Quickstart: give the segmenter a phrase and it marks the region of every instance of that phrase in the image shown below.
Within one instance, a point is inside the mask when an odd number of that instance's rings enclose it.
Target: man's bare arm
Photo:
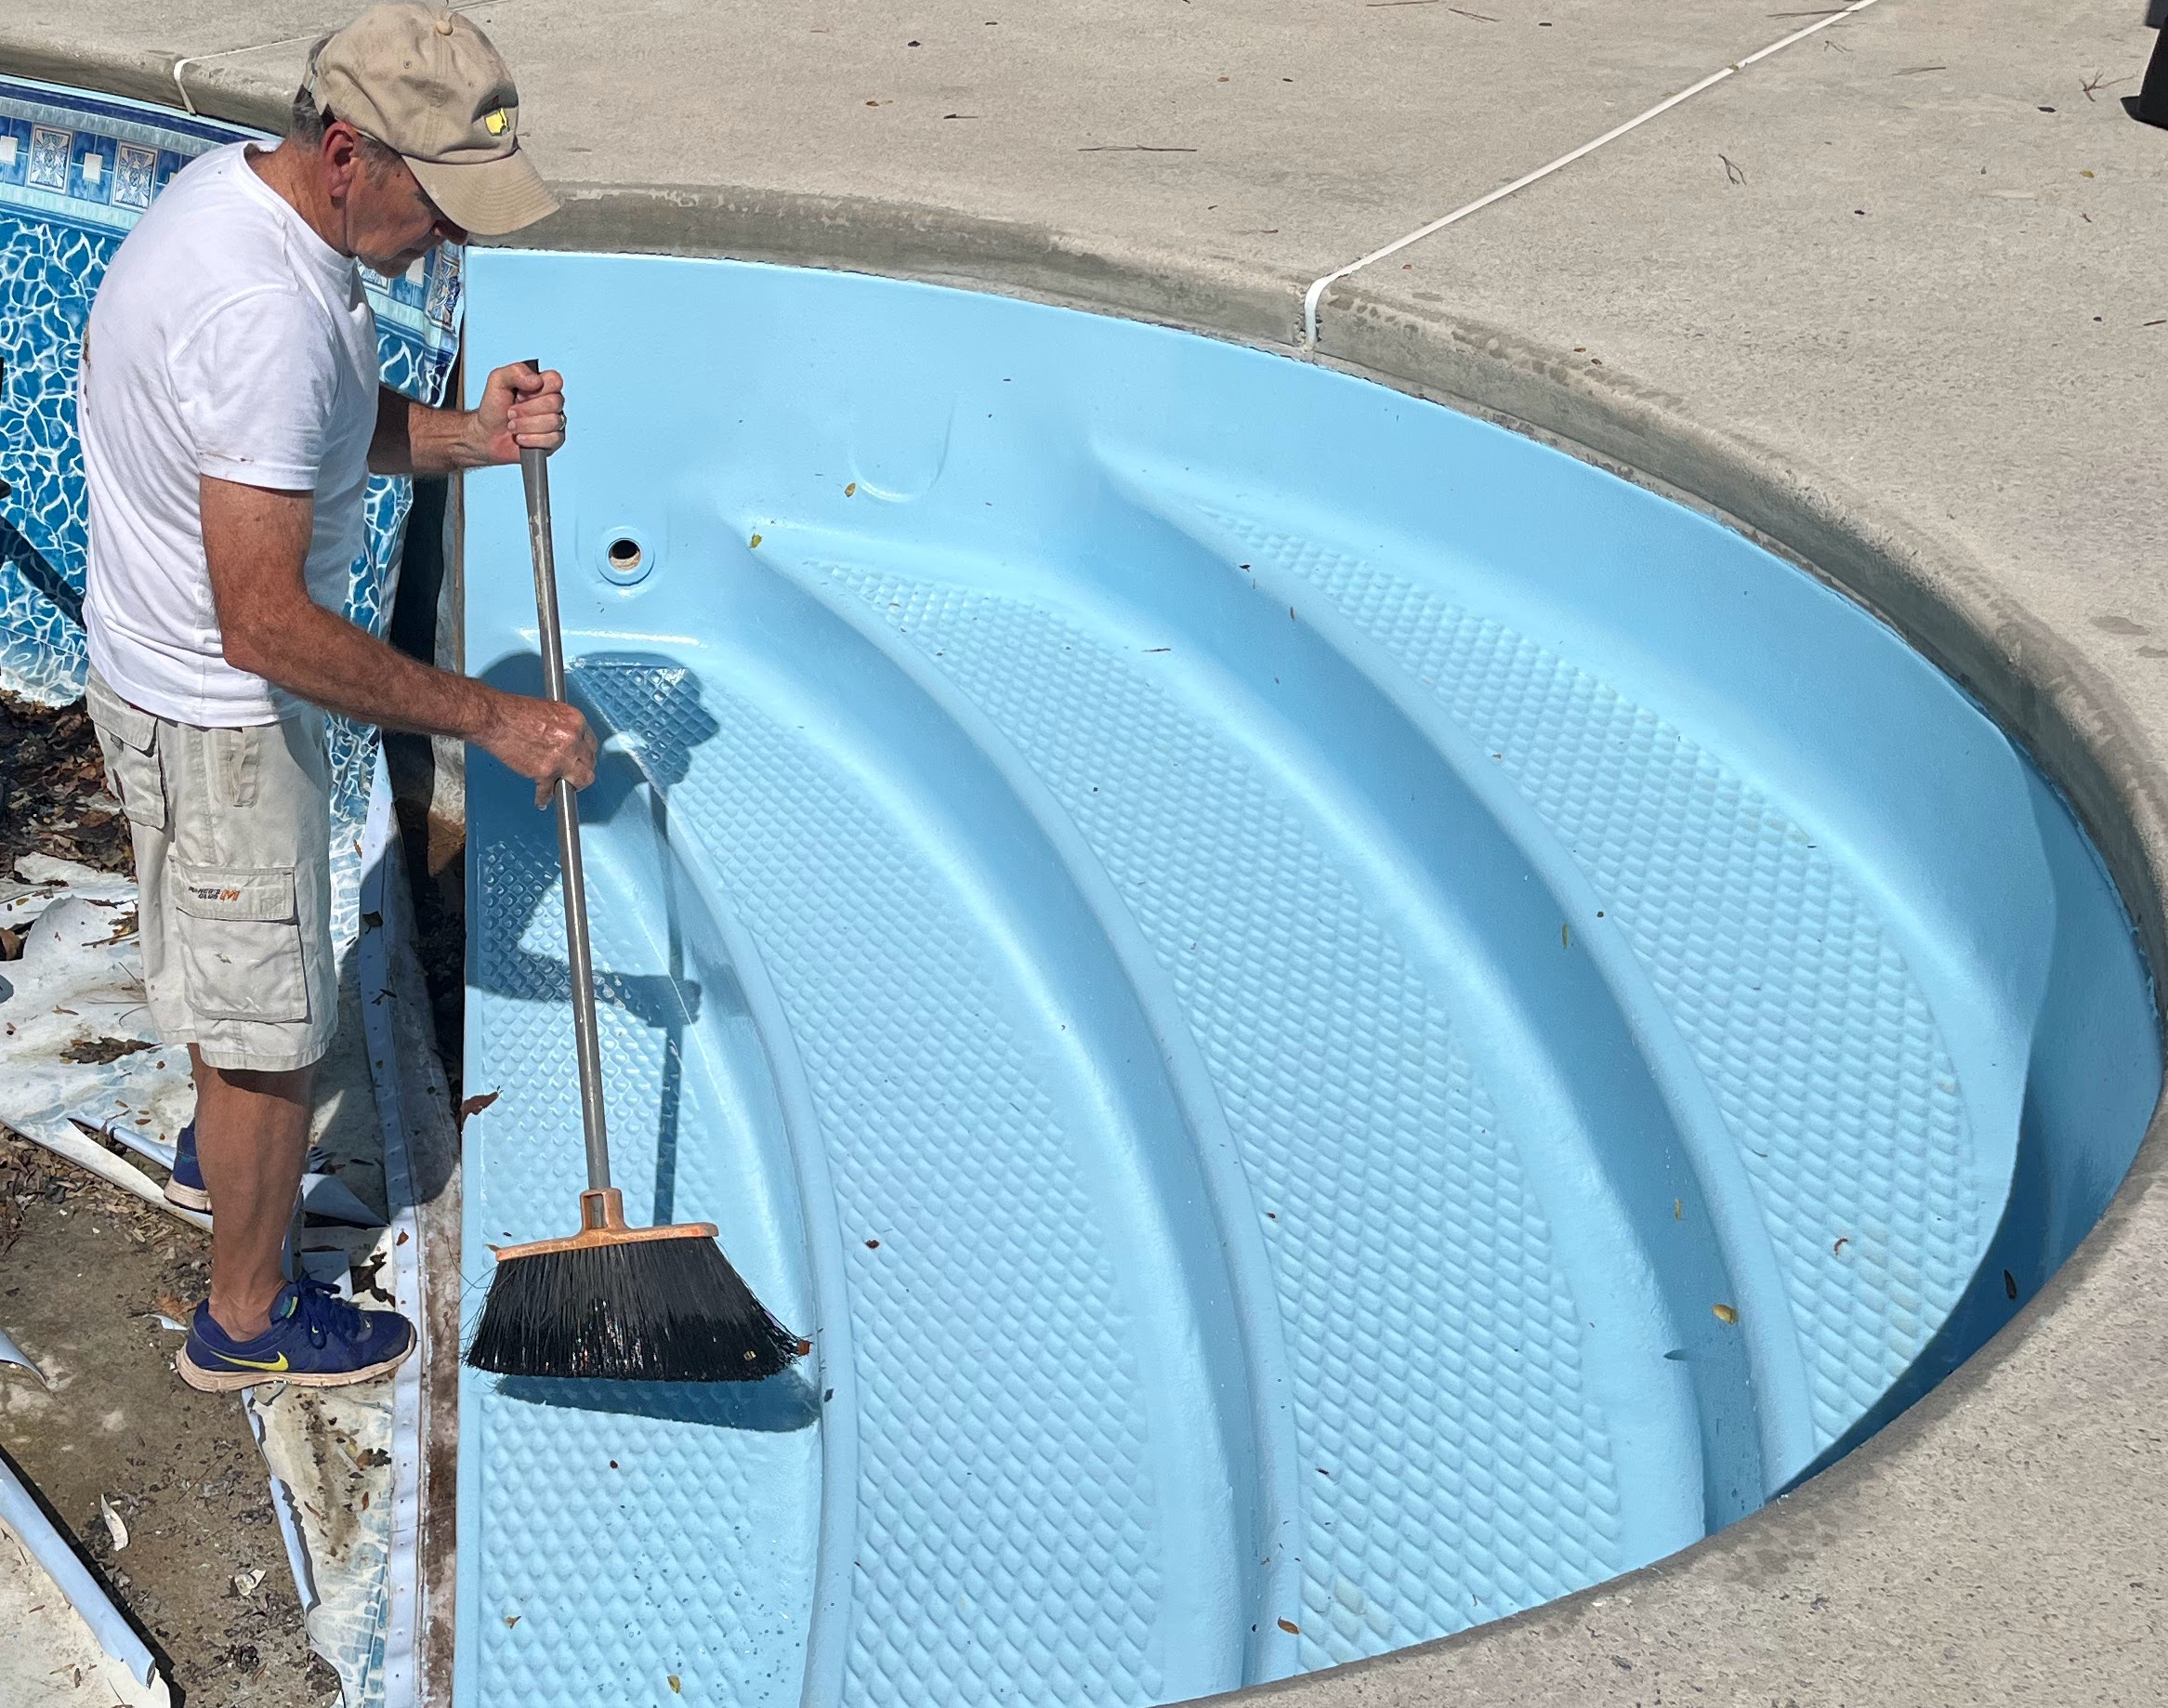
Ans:
[[[313,494],[256,488],[204,477],[201,480],[203,532],[226,662],[271,681],[305,701],[385,728],[461,739],[475,743],[536,783],[539,806],[560,775],[582,788],[593,781],[597,743],[581,713],[569,705],[506,692],[412,660],[309,598],[304,572],[312,526]]]
[[[491,372],[475,411],[436,409],[413,401],[388,388],[380,388],[376,425],[370,446],[369,467],[376,474],[433,475],[516,462],[523,445],[554,450],[563,443],[565,425],[561,374],[520,362]]]

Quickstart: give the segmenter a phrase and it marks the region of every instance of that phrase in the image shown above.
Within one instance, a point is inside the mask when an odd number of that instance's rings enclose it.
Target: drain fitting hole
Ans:
[[[626,522],[599,532],[601,547],[599,572],[603,580],[621,587],[630,587],[644,582],[654,572],[660,560],[657,553],[650,549],[644,536],[648,531],[637,523]]]

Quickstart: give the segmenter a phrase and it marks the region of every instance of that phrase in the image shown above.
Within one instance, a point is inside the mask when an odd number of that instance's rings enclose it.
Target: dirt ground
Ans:
[[[0,870],[12,876],[16,857],[34,851],[118,873],[131,868],[126,826],[116,801],[105,792],[103,766],[90,722],[81,704],[59,710],[34,705],[0,693]]]
[[[204,1289],[209,1249],[204,1236],[0,1128],[0,1323],[51,1378],[48,1391],[20,1374],[0,1375],[0,1444],[163,1658],[177,1698],[203,1708],[312,1708],[339,1700],[336,1674],[309,1651],[291,1575],[269,1502],[269,1476],[236,1396],[195,1394],[172,1371],[181,1336],[159,1325],[159,1312],[180,1320]],[[130,866],[125,821],[105,791],[94,736],[80,707],[56,712],[0,698],[0,874],[12,874],[16,856],[35,850],[120,872]],[[99,1504],[102,1497],[127,1529],[127,1547],[117,1550]]]
[[[165,1660],[177,1696],[194,1703],[311,1708],[337,1698],[337,1676],[309,1651],[296,1593],[269,1502],[267,1472],[236,1397],[200,1395],[180,1383],[171,1366],[181,1339],[157,1321],[202,1294],[208,1246],[201,1235],[10,1135],[0,1132],[0,1185],[15,1214],[16,1234],[0,1254],[0,1321],[49,1376],[48,1391],[23,1377],[0,1378],[0,1443]],[[100,1500],[112,1504],[129,1534],[126,1548],[115,1550]]]

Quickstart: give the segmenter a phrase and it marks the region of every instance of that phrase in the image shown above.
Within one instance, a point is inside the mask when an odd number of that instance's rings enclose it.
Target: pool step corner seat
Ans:
[[[649,1694],[664,1672],[728,1702],[1174,1701],[1373,1654],[1524,1609],[1683,1547],[1854,1441],[2001,1323],[2084,1230],[2127,1164],[2160,1076],[2145,977],[2111,890],[2060,801],[1965,698],[1857,608],[1702,518],[1505,432],[1326,371],[1152,328],[893,282],[729,264],[481,252],[473,260],[476,358],[506,360],[553,330],[586,424],[556,463],[559,558],[575,692],[611,740],[586,830],[627,1208],[716,1220],[749,1280],[817,1344],[802,1374],[729,1398],[523,1390],[468,1373],[462,1436],[461,1702]],[[475,759],[468,1060],[507,1097],[469,1129],[468,1249],[551,1228],[578,1181],[553,852],[520,783]],[[533,675],[516,486],[479,477],[469,491],[469,660],[508,685]],[[640,541],[642,576],[612,573],[611,542]]]

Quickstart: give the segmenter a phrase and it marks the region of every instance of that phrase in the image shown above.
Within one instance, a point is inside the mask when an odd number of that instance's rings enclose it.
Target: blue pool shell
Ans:
[[[1505,430],[1309,364],[1139,324],[891,281],[720,262],[476,252],[468,324],[476,371],[542,349],[565,373],[574,432],[553,466],[562,599],[578,691],[612,742],[585,806],[619,1181],[635,1217],[706,1218],[769,1304],[818,1344],[803,1373],[716,1394],[463,1384],[458,1701],[1170,1701],[1373,1653],[1510,1612],[1686,1546],[1857,1440],[2001,1326],[2091,1226],[2129,1164],[2161,1079],[2148,984],[2111,886],[2061,800],[1961,691],[1854,604],[1703,516]],[[470,765],[468,1087],[505,1095],[467,1126],[466,1274],[486,1281],[487,1244],[565,1230],[581,1180],[553,848],[527,788],[480,754]],[[536,680],[518,478],[468,478],[467,665],[509,686]],[[621,536],[642,548],[630,585],[608,563]]]

